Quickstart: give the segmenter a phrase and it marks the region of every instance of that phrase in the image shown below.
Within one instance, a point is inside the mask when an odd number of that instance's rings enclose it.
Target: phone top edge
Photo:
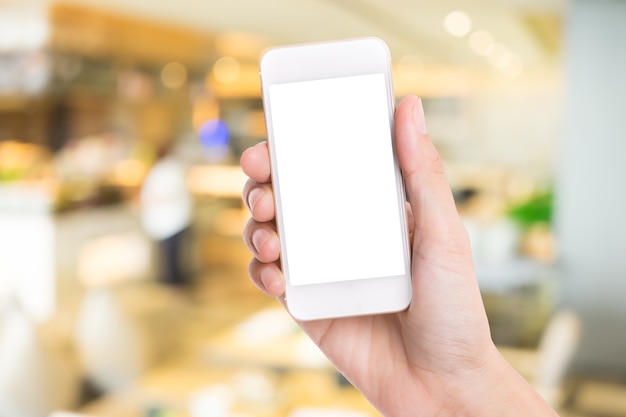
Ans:
[[[378,38],[372,37],[363,37],[340,40],[279,46],[267,49],[262,55],[259,65],[261,83],[262,87],[272,84],[276,84],[311,80],[333,78],[374,73],[384,73],[389,80],[391,76],[391,57],[390,52],[385,42]]]
[[[391,60],[391,54],[388,46],[386,42],[380,38],[373,36],[365,36],[361,37],[344,38],[326,41],[319,41],[273,46],[265,49],[261,54],[259,59],[261,72],[263,72],[263,63],[270,59],[272,55],[299,48],[312,48],[328,46],[335,46],[346,45],[354,43],[362,43],[371,42],[379,46],[383,51],[389,61]]]
[[[387,43],[382,39],[378,37],[372,36],[363,36],[357,37],[342,38],[330,40],[305,42],[290,44],[278,45],[265,48],[261,53],[260,56],[261,59],[269,53],[273,51],[286,49],[293,48],[306,47],[320,45],[345,44],[346,43],[371,41],[379,44],[379,45],[387,50],[389,50]]]

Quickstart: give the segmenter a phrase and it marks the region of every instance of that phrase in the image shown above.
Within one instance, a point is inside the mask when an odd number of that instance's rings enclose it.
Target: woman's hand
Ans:
[[[393,314],[312,321],[298,323],[342,373],[386,416],[507,415],[556,415],[534,391],[500,356],[491,339],[489,327],[475,276],[469,241],[456,209],[440,157],[426,133],[423,109],[420,98],[409,96],[399,104],[395,116],[395,144],[409,199],[407,205],[412,257],[412,303],[406,311]],[[242,169],[250,178],[244,188],[243,197],[253,216],[244,229],[244,239],[253,256],[249,269],[251,279],[266,294],[283,300],[285,283],[279,263],[280,245],[276,230],[274,201],[270,177],[270,165],[267,144],[263,142],[245,151],[241,158]]]

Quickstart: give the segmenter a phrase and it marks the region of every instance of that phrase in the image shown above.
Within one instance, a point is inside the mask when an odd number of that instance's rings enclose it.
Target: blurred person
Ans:
[[[469,239],[457,212],[440,156],[427,135],[422,104],[417,97],[409,96],[398,105],[395,116],[395,143],[408,194],[407,212],[412,250],[412,274],[413,288],[412,303],[406,311],[392,314],[299,322],[303,329],[350,382],[385,416],[556,416],[556,414],[523,377],[501,356],[491,338],[490,331],[474,270]],[[285,281],[279,266],[280,245],[276,230],[268,148],[265,142],[245,150],[241,158],[242,169],[250,177],[244,188],[243,197],[253,216],[244,229],[244,240],[254,256],[248,269],[252,280],[267,295],[276,297],[284,304]]]
[[[190,232],[192,201],[191,194],[186,183],[186,167],[175,155],[172,144],[164,144],[158,148],[156,161],[150,169],[143,183],[140,191],[141,211],[141,219],[146,233],[157,242],[160,257],[159,280],[167,285],[178,286],[184,286],[190,283],[182,263],[183,247]]]

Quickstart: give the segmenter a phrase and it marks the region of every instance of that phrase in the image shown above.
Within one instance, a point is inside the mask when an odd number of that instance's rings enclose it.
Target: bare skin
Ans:
[[[554,412],[501,356],[492,341],[474,270],[468,237],[456,209],[440,157],[426,133],[423,109],[420,98],[409,96],[398,105],[395,117],[396,134],[395,143],[409,198],[407,205],[412,257],[413,302],[406,311],[394,314],[313,321],[298,323],[335,365],[384,416],[557,416]],[[264,293],[283,301],[285,282],[279,265],[280,247],[275,224],[275,212],[267,144],[263,142],[246,150],[241,157],[242,169],[250,177],[243,190],[243,198],[253,215],[244,230],[244,239],[253,256],[249,269],[251,279]]]

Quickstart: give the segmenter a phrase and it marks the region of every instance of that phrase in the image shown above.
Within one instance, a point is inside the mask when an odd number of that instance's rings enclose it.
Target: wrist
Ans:
[[[558,417],[556,413],[536,391],[502,356],[494,346],[488,354],[484,365],[473,370],[473,374],[461,384],[465,387],[461,390],[458,398],[460,402],[451,413],[442,415],[476,417],[524,417],[528,415]]]

